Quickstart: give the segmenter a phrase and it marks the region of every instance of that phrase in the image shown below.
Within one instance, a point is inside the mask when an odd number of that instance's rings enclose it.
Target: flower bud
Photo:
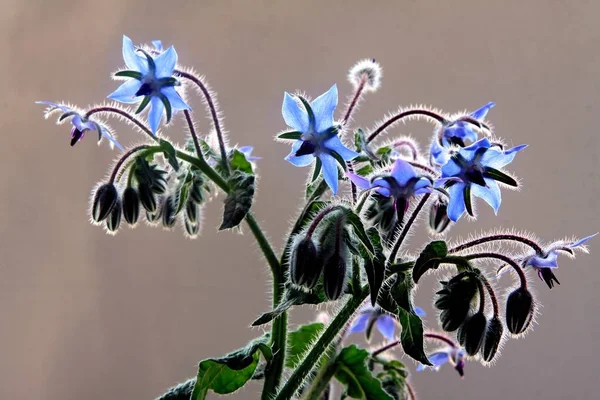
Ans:
[[[533,298],[530,292],[525,287],[519,287],[511,293],[508,297],[506,305],[506,322],[508,330],[513,334],[517,335],[523,333],[529,326],[532,320],[534,312],[534,307]]]
[[[199,210],[199,206],[196,203],[192,201],[188,201],[186,205],[186,209],[185,213],[187,221],[188,219],[191,223],[196,224],[198,221]]]
[[[162,210],[159,209],[152,213],[150,212],[146,212],[146,218],[149,223],[155,223],[161,219],[162,215]]]
[[[440,196],[437,201],[433,203],[430,210],[429,221],[430,227],[435,233],[440,234],[444,232],[447,228],[449,226],[450,220],[447,215],[447,202],[443,199]]]
[[[139,217],[140,209],[140,202],[138,194],[136,190],[132,187],[127,187],[123,193],[122,207],[123,209],[123,215],[126,222],[132,225],[136,223]]]
[[[319,259],[317,249],[312,239],[306,237],[301,239],[292,250],[290,257],[290,279],[292,283],[305,286],[312,289],[316,284],[322,272],[322,260]]]
[[[487,362],[492,361],[496,354],[502,339],[503,333],[503,327],[502,323],[498,317],[494,316],[488,324],[483,347],[483,359]]]
[[[381,84],[382,72],[381,65],[374,60],[376,59],[365,59],[360,61],[351,68],[348,75],[349,82],[356,88],[358,88],[362,80],[365,79],[364,90],[373,92],[377,90]]]
[[[441,309],[440,319],[443,329],[449,332],[457,330],[464,322],[469,312],[471,306],[471,302],[477,292],[477,281],[472,272],[463,272],[453,277],[449,282],[441,281],[442,287],[436,294],[438,297],[435,303],[436,308]]]
[[[337,300],[342,294],[346,277],[347,264],[345,258],[341,255],[339,251],[336,251],[326,260],[323,269],[325,295],[331,300]]]
[[[118,193],[116,187],[112,183],[108,183],[102,185],[96,190],[93,201],[92,210],[92,217],[95,222],[100,222],[107,218],[112,210],[115,206],[117,202],[118,198]]]
[[[187,234],[191,236],[191,237],[195,237],[199,232],[200,228],[200,224],[197,222],[193,222],[191,221],[186,218],[184,222],[185,227]]]
[[[150,187],[144,183],[140,183],[138,188],[139,194],[139,199],[141,203],[145,210],[149,213],[155,213],[157,209],[157,205],[156,198]]]
[[[175,225],[176,221],[175,208],[173,204],[173,200],[171,196],[165,197],[164,203],[162,209],[162,220],[163,226],[167,228],[171,228]]]
[[[472,356],[476,355],[479,351],[483,343],[485,332],[486,334],[487,320],[485,316],[482,312],[478,312],[467,319],[461,328],[464,332],[464,347],[467,353]]]
[[[204,180],[199,176],[194,176],[192,184],[190,190],[190,198],[195,202],[199,204],[203,203],[204,199],[204,195],[203,190]]]
[[[118,198],[108,217],[106,221],[106,226],[109,232],[115,232],[119,229],[122,213],[122,207],[121,202]]]

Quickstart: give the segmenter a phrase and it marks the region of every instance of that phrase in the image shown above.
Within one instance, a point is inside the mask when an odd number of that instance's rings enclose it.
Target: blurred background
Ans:
[[[160,38],[166,46],[176,45],[180,64],[197,68],[217,92],[231,144],[254,145],[261,176],[254,210],[278,249],[301,202],[307,170],[296,168],[283,160],[290,147],[273,142],[272,136],[285,127],[280,112],[283,92],[300,89],[315,97],[337,82],[342,102],[352,91],[346,80],[347,69],[361,58],[376,58],[384,68],[383,88],[365,98],[353,124],[367,128],[400,105],[428,103],[447,111],[472,110],[492,100],[498,103],[488,117],[510,145],[530,143],[510,167],[525,183],[521,192],[503,192],[504,203],[497,217],[482,203],[477,222],[465,221],[451,231],[450,237],[501,227],[532,230],[548,241],[572,235],[586,236],[599,230],[599,158],[600,30],[598,1],[427,1],[423,0],[302,2],[248,1],[130,1],[0,0],[0,70],[5,81],[0,96],[1,165],[0,196],[0,399],[152,399],[175,383],[195,374],[197,361],[242,347],[262,330],[248,328],[252,320],[270,307],[268,272],[250,233],[217,232],[222,199],[209,203],[202,237],[191,242],[177,230],[170,232],[140,224],[135,230],[123,229],[115,238],[88,223],[88,196],[118,153],[95,145],[94,134],[70,149],[69,126],[58,127],[42,118],[43,107],[33,100],[69,101],[84,107],[101,101],[118,86],[109,74],[123,65],[120,42],[124,33],[140,44]],[[523,340],[510,340],[493,369],[469,362],[464,380],[450,367],[414,374],[412,381],[421,399],[462,398],[597,399],[597,363],[600,346],[600,274],[595,257],[600,253],[600,239],[590,242],[593,255],[581,255],[575,263],[564,256],[557,274],[562,284],[551,291],[540,281],[533,282],[543,307],[536,329]],[[395,127],[393,134],[411,134],[426,144],[432,127],[421,121]],[[200,130],[205,135],[211,127],[199,98],[191,98]],[[122,144],[137,142],[142,136],[113,120]],[[419,289],[418,302],[431,313],[427,324],[434,328],[429,289]],[[313,320],[316,310],[304,309],[291,313],[294,324]],[[230,398],[256,399],[259,387],[254,383]],[[179,122],[167,134],[178,141],[185,139]],[[410,240],[416,250],[428,237],[423,233]]]

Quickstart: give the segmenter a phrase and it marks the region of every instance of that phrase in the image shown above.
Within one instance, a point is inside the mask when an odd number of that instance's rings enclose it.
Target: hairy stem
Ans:
[[[395,242],[389,257],[388,261],[389,265],[394,263],[401,246],[403,243],[407,235],[419,214],[422,209],[427,202],[431,195],[429,194],[425,194],[415,209],[407,222],[404,226],[402,231]]]
[[[466,249],[486,243],[496,241],[514,241],[530,247],[534,250],[539,254],[543,254],[543,251],[540,245],[533,241],[527,238],[518,235],[506,234],[500,234],[496,235],[492,235],[480,238],[464,243],[453,248],[448,251],[450,253],[458,252]]]
[[[504,255],[497,253],[493,253],[479,253],[465,256],[465,259],[469,260],[473,259],[488,258],[498,259],[510,265],[515,271],[519,275],[520,283],[522,288],[527,288],[527,279],[523,270],[514,260]]]
[[[335,363],[336,347],[331,346],[327,353],[326,359],[323,360],[320,368],[315,377],[312,381],[309,389],[303,397],[303,400],[320,400],[322,394],[328,386],[331,380],[337,371],[337,367]]]
[[[499,306],[497,298],[492,286],[491,285],[485,276],[481,275],[480,274],[480,279],[485,287],[488,293],[492,303],[493,307],[493,312],[495,317],[499,317]]]
[[[203,158],[203,156],[198,137],[195,128],[194,123],[192,119],[191,114],[188,110],[184,110],[184,116],[185,116],[189,131],[192,138],[197,155],[199,158]]]
[[[443,335],[437,333],[431,332],[425,332],[423,336],[426,338],[440,341],[448,345],[453,348],[457,348],[458,346],[456,343],[449,338]]]
[[[138,119],[126,111],[115,107],[107,107],[96,107],[88,110],[84,116],[84,118],[88,118],[94,114],[99,113],[111,113],[119,115],[125,118],[133,123],[144,133],[157,143],[160,140],[153,134],[151,130],[147,127]]]
[[[117,174],[119,170],[125,161],[131,156],[141,150],[147,149],[151,147],[152,146],[146,145],[141,145],[133,148],[126,152],[117,162],[114,167],[110,177],[109,182],[111,184],[113,184],[117,176]]]
[[[401,119],[409,117],[415,115],[421,115],[429,117],[438,121],[439,123],[444,124],[448,123],[445,117],[441,115],[430,110],[422,109],[409,109],[396,114],[391,117],[383,123],[374,131],[369,135],[367,139],[367,143],[369,143],[373,140],[386,129]]]
[[[333,212],[342,208],[342,206],[338,205],[334,205],[336,206],[331,206],[327,207],[320,212],[314,219],[308,229],[306,233],[306,239],[310,239],[314,233],[316,229],[320,223],[326,216],[332,212]]]

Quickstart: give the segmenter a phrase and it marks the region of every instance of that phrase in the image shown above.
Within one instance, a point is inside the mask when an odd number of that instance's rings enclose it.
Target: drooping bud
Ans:
[[[162,211],[161,209],[157,209],[156,211],[152,213],[147,211],[146,214],[146,220],[150,223],[155,223],[159,221],[161,219],[162,215]]]
[[[117,202],[118,198],[118,193],[116,187],[112,183],[108,183],[100,186],[96,191],[94,195],[92,207],[92,217],[95,222],[100,222],[107,218],[112,210],[115,206]]]
[[[133,225],[138,221],[140,210],[140,200],[137,192],[135,188],[131,187],[127,187],[123,193],[122,207],[123,209],[123,216],[126,222]]]
[[[502,339],[503,333],[503,326],[501,320],[495,315],[489,322],[487,328],[484,341],[483,350],[483,358],[487,363],[493,360],[496,354]]]
[[[538,275],[547,285],[551,290],[554,286],[555,281],[557,283],[556,284],[560,285],[560,283],[556,277],[552,269],[550,268],[538,268]]]
[[[122,206],[121,202],[118,198],[108,217],[106,221],[106,226],[109,232],[116,232],[119,228],[121,220],[122,212]]]
[[[323,266],[322,261],[319,257],[317,249],[312,239],[304,237],[293,247],[290,257],[290,279],[292,283],[312,288],[316,285],[321,274]]]
[[[187,221],[188,219],[191,223],[196,224],[198,221],[199,211],[199,207],[196,203],[192,201],[188,201],[186,205],[186,209],[185,213]]]
[[[189,220],[186,218],[184,221],[185,228],[188,235],[192,237],[194,237],[199,233],[200,229],[200,224],[197,222],[193,222]]]
[[[522,333],[529,327],[534,315],[534,306],[533,297],[527,289],[523,287],[519,287],[511,293],[508,297],[506,305],[506,322],[508,330],[513,334],[517,335]]]
[[[435,233],[440,234],[444,232],[447,228],[449,226],[450,220],[447,215],[447,202],[443,198],[439,197],[438,200],[433,203],[430,210],[429,221],[430,227]]]
[[[436,308],[441,309],[440,320],[444,330],[450,332],[457,330],[464,322],[469,312],[471,306],[471,302],[478,290],[477,279],[472,272],[463,272],[453,277],[449,282],[441,281],[442,289],[436,293],[437,297],[435,304]]]
[[[478,312],[467,319],[461,329],[464,331],[464,347],[467,353],[472,356],[478,353],[483,343],[484,335],[486,332],[487,320],[483,312]]]
[[[204,200],[204,196],[203,189],[204,181],[201,176],[195,175],[192,182],[190,189],[190,198],[195,202],[199,204],[201,204]]]
[[[162,220],[163,226],[167,228],[171,228],[175,225],[176,221],[175,209],[172,196],[169,196],[165,198],[162,208]]]
[[[152,190],[148,185],[144,183],[140,183],[138,188],[139,194],[139,199],[142,205],[147,212],[152,214],[156,212],[157,208],[157,204],[155,195]]]
[[[325,262],[323,269],[325,295],[331,300],[337,300],[342,294],[346,277],[347,264],[345,258],[338,252],[334,252]]]

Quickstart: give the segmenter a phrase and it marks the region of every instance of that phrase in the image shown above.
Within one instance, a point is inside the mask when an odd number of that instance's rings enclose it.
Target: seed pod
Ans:
[[[150,187],[144,183],[140,183],[138,188],[140,201],[145,210],[149,213],[155,213],[157,209],[157,205],[156,198]]]
[[[118,198],[118,193],[116,187],[112,183],[108,183],[100,186],[96,191],[94,197],[92,208],[92,217],[95,222],[100,222],[107,218],[112,210],[115,206],[117,202]]]
[[[175,225],[176,221],[175,208],[173,204],[173,200],[171,196],[165,198],[162,208],[162,222],[164,227],[171,228]]]
[[[429,221],[430,227],[435,233],[440,234],[444,232],[447,228],[449,226],[450,220],[447,214],[447,202],[440,197],[439,197],[437,201],[433,203],[430,210]]]
[[[121,218],[122,212],[122,207],[121,202],[118,198],[108,217],[106,221],[106,226],[109,232],[116,232],[120,225]]]
[[[522,333],[529,327],[533,317],[534,311],[534,307],[533,298],[530,292],[525,287],[519,287],[511,293],[508,297],[506,305],[506,322],[508,330],[513,334],[517,335]]]
[[[320,278],[323,267],[322,261],[318,255],[318,251],[312,239],[305,237],[294,246],[290,255],[290,279],[292,283],[310,288],[314,287]]]
[[[483,359],[488,362],[492,361],[496,354],[502,339],[503,331],[503,327],[502,323],[498,317],[494,316],[489,322],[488,324],[483,347]]]
[[[463,328],[464,332],[464,346],[467,353],[472,356],[476,355],[479,351],[483,343],[485,332],[486,334],[487,320],[485,316],[482,312],[478,312],[465,321]]]
[[[336,251],[325,261],[323,269],[325,295],[331,300],[337,300],[341,295],[343,290],[346,277],[347,264],[345,258],[341,256],[340,252]]]
[[[138,194],[136,190],[132,187],[127,187],[123,193],[122,208],[123,206],[123,215],[126,222],[132,225],[138,221],[140,210],[140,202]]]

